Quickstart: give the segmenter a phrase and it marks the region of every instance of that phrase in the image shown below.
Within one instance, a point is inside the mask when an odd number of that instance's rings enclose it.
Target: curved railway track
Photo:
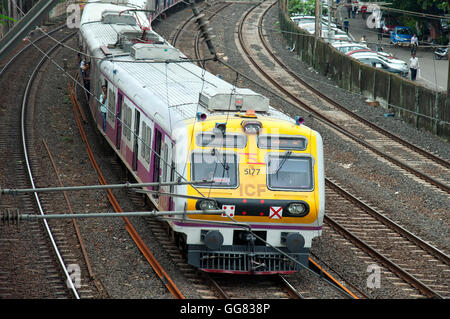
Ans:
[[[5,93],[1,99],[3,123],[0,134],[2,138],[1,151],[4,163],[15,161],[15,165],[7,165],[4,169],[0,182],[2,186],[12,185],[16,188],[34,188],[34,181],[40,178],[38,159],[34,154],[33,137],[33,124],[32,119],[34,111],[33,99],[36,92],[33,87],[39,80],[38,74],[47,59],[36,49],[37,45],[48,54],[53,54],[59,45],[52,46],[53,42],[45,35],[40,37],[14,55],[0,72],[0,80]],[[47,223],[32,222],[17,229],[2,231],[2,242],[11,244],[0,248],[0,253],[9,252],[1,258],[2,262],[3,277],[7,282],[0,285],[6,292],[3,297],[42,298],[79,298],[79,294],[71,277],[66,261],[70,261],[72,256],[62,233],[57,229],[53,228]],[[32,195],[21,195],[16,198],[7,197],[3,196],[1,209],[9,212],[20,211],[34,212],[38,214],[45,214],[45,205],[36,193]],[[63,42],[71,38],[75,33],[68,34],[64,26],[53,29],[50,33]],[[20,270],[9,273],[12,263]],[[33,270],[27,269],[27,264],[35,265]],[[22,71],[16,74],[18,68]]]
[[[143,240],[135,228],[127,217],[122,217],[125,223],[127,231],[143,255],[155,272],[158,277],[159,277],[173,297],[177,299],[184,299],[184,296],[180,290],[155,257]],[[96,160],[81,122],[81,115],[75,91],[75,82],[69,88],[69,92],[73,106],[77,125],[82,139],[85,143],[89,158],[91,163],[98,175],[98,179],[101,185],[107,185],[108,183],[103,174],[101,169]],[[107,197],[115,212],[119,213],[124,211],[116,197],[109,188],[107,191]]]
[[[173,45],[178,45],[187,55],[201,61],[201,45],[200,47],[201,33],[195,27],[195,15],[187,19],[179,26],[171,37]],[[304,298],[302,294],[298,291],[303,289],[303,293],[311,297],[321,298],[322,296],[316,295],[313,289],[307,290],[304,288],[294,287],[285,276],[280,276],[267,277],[264,281],[270,281],[280,288],[276,291],[272,293],[271,298]],[[228,283],[228,288],[223,288],[219,282],[224,282],[228,280],[207,274],[203,274],[213,287],[217,290],[217,294],[223,298],[230,298],[230,296],[238,296],[239,292],[233,292],[239,290],[238,284],[234,287]],[[232,4],[228,3],[213,7],[207,7],[202,10],[202,16],[205,21],[210,21],[220,14],[224,10]],[[340,291],[341,297],[347,298],[350,296],[356,299],[356,296],[349,291]],[[346,289],[327,273],[328,280],[341,289]],[[261,292],[253,294],[256,296],[263,296],[271,293]],[[204,67],[204,63],[198,62],[199,66]],[[232,276],[225,276],[226,278],[230,277],[230,281],[233,282]],[[315,267],[321,268],[317,262]],[[360,293],[359,296],[366,297],[364,294]],[[264,287],[264,283],[261,283],[261,287]],[[245,293],[241,293],[244,298]],[[257,291],[258,287],[253,288]]]
[[[428,186],[433,185],[445,194],[449,192],[449,163],[442,159],[407,142],[360,117],[318,91],[302,80],[276,57],[265,38],[263,23],[264,16],[276,2],[256,4],[256,5],[245,13],[238,27],[239,42],[245,55],[255,68],[270,84],[278,89],[288,99],[300,105],[319,119],[376,154],[388,160],[390,165],[396,165],[419,177]],[[325,223],[334,228],[395,274],[392,279],[397,276],[415,288],[409,294],[414,297],[422,296],[434,298],[448,298],[449,294],[448,288],[450,280],[448,273],[449,259],[445,253],[422,240],[344,190],[331,180],[327,179],[327,212],[325,216]],[[292,92],[298,91],[298,81],[304,89],[316,95],[333,108],[325,113],[318,108],[311,107]],[[328,120],[331,114],[344,111],[345,115],[335,116],[339,119],[345,117],[343,121],[337,122]],[[286,85],[285,79],[288,75],[292,78],[290,85]],[[273,63],[266,63],[269,55]],[[260,48],[265,48],[266,52],[262,54]],[[262,55],[267,59],[263,63]],[[281,67],[281,72],[274,65]],[[368,132],[365,136],[360,132]],[[200,58],[197,52],[196,59]]]
[[[449,163],[401,139],[371,123],[355,115],[339,104],[313,88],[294,74],[274,55],[267,42],[263,33],[262,23],[264,16],[275,3],[267,3],[248,11],[239,26],[239,35],[240,43],[247,56],[258,70],[274,85],[285,93],[296,102],[305,107],[311,112],[357,142],[384,158],[448,193],[449,171]],[[346,192],[327,178],[327,212],[325,216],[325,222],[337,229],[366,250],[369,254],[384,262],[389,269],[418,289],[426,296],[438,298],[449,296],[448,285],[449,279],[443,269],[447,269],[450,263],[448,256],[405,230],[400,226],[387,219],[381,214]],[[328,116],[323,114],[319,109],[313,108],[291,93],[295,86],[285,89],[286,85],[281,86],[280,77],[285,77],[285,72],[276,74],[261,65],[267,65],[253,57],[262,55],[253,51],[256,47],[261,48],[261,43],[270,57],[297,82],[311,91],[333,107],[350,115],[353,119],[347,117],[341,122],[330,122]],[[342,198],[351,198],[358,207],[343,208]],[[372,221],[373,228],[368,228],[365,223],[371,223],[370,219],[376,219],[378,224]],[[258,21],[257,27],[251,23],[246,23],[247,20]],[[336,220],[345,221],[346,228],[341,225]],[[370,238],[372,246],[364,243]],[[354,235],[355,231],[363,238],[361,239]],[[259,39],[253,36],[257,31],[259,35]],[[366,132],[365,136],[361,138],[361,132]],[[339,128],[346,126],[345,131]],[[422,282],[421,279],[425,279],[427,283]],[[340,198],[335,198],[338,193]]]
[[[353,242],[372,258],[415,289],[410,293],[412,297],[424,296],[433,298],[450,297],[449,284],[449,257],[443,253],[388,219],[384,215],[348,193],[331,180],[327,179],[327,209],[325,229],[331,227],[348,240]],[[314,292],[300,289],[296,283],[292,283],[289,277],[271,276],[260,280],[256,283],[251,282],[251,289],[247,286],[245,292],[238,289],[242,282],[242,277],[219,276],[218,278],[199,273],[185,262],[179,250],[174,244],[168,243],[162,245],[177,263],[186,278],[190,279],[200,295],[205,298],[320,298]],[[424,170],[418,162],[430,161],[428,169],[448,176],[449,166],[448,162],[438,159],[434,159],[432,154],[422,152],[411,160],[407,159],[418,151],[409,146],[412,150],[403,151],[408,153],[399,159],[397,153],[391,156],[397,158],[393,164],[404,168],[413,167],[414,174]],[[124,217],[127,230],[158,276],[175,298],[184,298],[182,293],[158,263],[129,221]],[[18,201],[2,200],[1,209],[12,210],[16,208],[28,211],[36,210],[34,206],[51,206],[52,199],[46,199],[44,204],[33,204],[29,196],[21,196]],[[16,132],[18,128],[8,127],[0,130],[3,137],[0,147],[5,150],[3,156],[12,156],[16,162],[16,167],[22,167],[22,153],[12,154],[11,142],[14,135],[6,132]],[[59,279],[59,270],[45,270],[50,281],[39,283],[58,291],[53,296],[71,298],[67,293],[66,282]],[[14,232],[5,231],[0,238],[0,256],[10,254],[13,247],[17,247],[23,239],[14,237]],[[71,254],[71,250],[63,241],[65,232],[57,230],[60,238],[49,240],[65,245],[63,253],[55,252],[61,264],[78,261]],[[8,180],[0,175],[0,186],[11,184],[16,188],[20,187],[29,188],[24,172],[6,173],[17,178]],[[443,192],[448,193],[448,179],[434,175],[427,179],[420,173],[428,188],[432,184],[440,188]],[[83,140],[88,144],[86,136],[82,132],[82,125],[78,115],[81,110],[75,96],[73,83],[69,88],[70,96]],[[262,21],[264,14],[259,13],[252,17],[250,10],[245,17],[258,22],[258,27],[247,24],[249,28],[246,32],[258,32],[263,37]],[[348,132],[339,128],[343,123],[330,123],[339,132],[367,147],[367,137],[361,138],[359,134]],[[148,224],[154,224],[151,231],[161,237],[161,242],[166,242],[169,238],[154,219],[149,219]],[[6,287],[0,283],[0,297],[16,296],[15,287]],[[386,145],[392,143],[390,134],[383,133],[385,137],[378,137],[377,133],[371,131],[369,134],[375,142],[381,144],[380,140],[386,139]],[[41,249],[35,254],[41,259],[48,255],[47,264],[51,263],[51,254],[40,243]],[[115,211],[123,211],[114,195],[109,190],[108,197]],[[0,273],[0,282],[7,280],[12,276],[7,266]],[[4,108],[2,103],[1,112],[10,115],[10,123],[15,121],[10,107]],[[361,130],[361,124],[355,124],[346,118],[346,128],[354,127],[356,131]],[[251,37],[239,36],[254,48],[261,44],[253,43]],[[34,154],[31,166],[38,167],[39,155]],[[79,297],[78,292],[70,280],[69,285],[75,298]],[[36,222],[29,227],[36,229],[29,232],[40,232],[40,226]],[[399,142],[394,148],[404,150],[405,142]],[[230,5],[226,4],[211,15],[209,19]],[[82,295],[89,297],[93,293],[88,289],[84,289]],[[328,115],[337,111],[333,110],[320,117],[323,121],[327,120]],[[38,69],[46,59],[44,57],[32,74],[38,74]],[[30,149],[33,154],[35,147],[29,144],[25,149],[25,153]],[[0,81],[4,81],[1,74],[8,71],[8,64],[0,73]],[[99,179],[103,185],[106,181],[98,169]],[[370,149],[376,153],[384,153],[378,147]],[[246,23],[242,22],[239,29],[244,32]],[[198,34],[190,40],[198,43],[199,38]],[[31,87],[23,88],[26,97]],[[90,155],[93,166],[97,166],[92,154]],[[271,8],[268,4],[262,11],[266,12]],[[69,277],[69,270],[62,270]],[[382,155],[390,160],[391,155]],[[30,177],[33,188],[33,180],[37,177]],[[27,129],[31,128],[33,124],[27,124]],[[316,110],[310,109],[316,117]],[[35,79],[31,75],[30,84]],[[188,25],[179,28],[180,32]],[[213,293],[210,286],[216,287]],[[301,104],[297,98],[294,103]],[[197,56],[200,49],[196,46]],[[49,52],[57,48],[56,44]],[[29,102],[23,101],[24,107]],[[342,292],[335,292],[343,297]],[[248,57],[253,55],[248,51]]]
[[[450,163],[406,141],[357,115],[319,91],[315,89],[288,68],[274,53],[267,41],[264,33],[263,22],[264,16],[278,2],[266,1],[256,5],[246,13],[238,27],[239,44],[246,57],[259,74],[289,100],[293,103],[301,106],[304,110],[335,130],[382,158],[406,171],[406,175],[415,176],[421,179],[424,186],[429,187],[435,187],[448,194],[450,193]],[[320,105],[306,102],[300,95],[305,91],[309,92],[320,98]],[[262,60],[261,55],[272,63]],[[323,111],[325,105],[328,110]]]

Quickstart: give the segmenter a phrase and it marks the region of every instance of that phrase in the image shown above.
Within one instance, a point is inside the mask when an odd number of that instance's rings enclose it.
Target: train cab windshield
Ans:
[[[272,190],[291,190],[300,191],[298,190],[306,191],[313,190],[314,187],[313,182],[313,162],[311,157],[297,157],[291,156],[291,152],[289,150],[285,155],[279,156],[270,156],[267,163],[267,180],[268,188]]]
[[[214,148],[205,152],[192,153],[191,171],[192,173],[191,180],[211,180],[215,182],[212,185],[213,188],[217,187],[222,188],[237,188],[238,184],[238,159],[236,154],[232,153],[227,153],[221,152]]]
[[[245,148],[247,144],[247,136],[240,134],[231,134],[229,133],[225,134],[221,134],[209,132],[202,132],[196,136],[197,145],[204,147],[212,147],[235,148]]]

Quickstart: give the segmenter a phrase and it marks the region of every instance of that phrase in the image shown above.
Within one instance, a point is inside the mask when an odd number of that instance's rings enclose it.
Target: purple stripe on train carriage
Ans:
[[[123,95],[125,97],[140,111],[145,115],[145,117],[149,119],[156,125],[157,122],[146,113],[142,108],[142,107],[135,103],[126,93],[121,90],[116,86],[115,86]],[[168,136],[170,140],[174,143],[175,143],[175,141],[171,136],[170,134],[169,134],[164,130],[160,127],[158,126],[163,133]],[[100,70],[100,74],[104,76],[108,81],[108,82],[113,84],[113,83],[107,75],[106,75],[101,71]]]
[[[284,229],[293,230],[311,230],[309,231],[318,230],[322,230],[322,226],[298,226],[280,225],[260,224],[262,225],[256,224],[250,224],[251,228],[258,229],[270,229],[274,230],[277,229],[281,229],[286,230]],[[235,228],[237,227],[242,228],[237,225],[236,226],[232,225],[227,225],[196,223],[192,223],[174,222],[174,225],[178,226],[189,227],[212,227]]]

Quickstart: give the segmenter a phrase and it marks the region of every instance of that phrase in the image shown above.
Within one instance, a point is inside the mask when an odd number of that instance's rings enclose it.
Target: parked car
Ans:
[[[315,23],[315,18],[314,16],[298,15],[296,16],[291,17],[291,20],[297,24],[298,25],[306,23]]]
[[[368,49],[367,45],[359,43],[351,42],[336,42],[332,44],[337,50],[345,54],[346,54],[351,51],[359,50],[364,49]]]
[[[297,16],[292,16],[291,19],[294,22],[300,27],[303,25],[308,24],[315,24],[315,16],[299,15],[295,15]],[[327,17],[323,17],[321,20],[322,24],[324,24],[328,25],[328,19]],[[336,28],[336,24],[332,21],[330,24],[330,25],[332,28]]]
[[[448,52],[449,48],[447,47],[445,48],[437,48],[434,53],[434,58],[437,59],[448,59]]]
[[[300,24],[299,27],[300,29],[304,30],[310,34],[314,34],[315,32],[315,23],[306,23],[304,24]]]
[[[382,18],[381,23],[382,28],[382,32],[383,36],[389,37],[391,32],[394,31],[395,27],[399,25],[398,19],[394,17],[387,16],[387,17]]]
[[[407,63],[398,59],[398,61],[393,61],[377,54],[378,53],[368,50],[355,50],[346,54],[363,63],[377,68],[381,68],[389,72],[400,75],[406,77],[408,76],[409,70]]]
[[[346,34],[335,34],[334,39],[328,42],[339,43],[343,43],[348,42],[353,40]]]
[[[402,26],[398,26],[394,28],[394,29],[390,34],[390,42],[391,44],[402,45],[410,45],[411,39],[414,33],[414,31],[409,27]]]

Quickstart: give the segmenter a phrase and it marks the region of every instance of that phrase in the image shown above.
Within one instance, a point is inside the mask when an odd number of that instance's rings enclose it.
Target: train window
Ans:
[[[264,136],[258,136],[258,147],[265,149],[276,149],[297,150],[305,150],[307,145],[307,140],[305,137],[293,136],[273,136],[268,135]]]
[[[270,156],[267,165],[267,178],[268,188],[274,190],[311,190],[314,188],[313,181],[313,161],[311,157],[292,157],[288,155],[283,155],[281,156]]]
[[[192,154],[191,169],[191,180],[211,180],[215,182],[211,186],[214,188],[236,188],[238,185],[238,159],[236,154],[226,153],[222,153],[215,149],[211,151],[201,153],[197,152]]]
[[[151,137],[151,128],[144,122],[142,122],[142,142],[141,153],[141,157],[146,160],[147,163],[150,163],[150,157]]]
[[[115,94],[112,88],[109,89],[108,98],[108,116],[107,114],[108,120],[112,123],[114,123],[115,117],[115,105],[116,101],[115,98]]]
[[[124,124],[123,133],[125,137],[126,137],[128,141],[131,141],[131,124],[132,112],[131,108],[127,105],[125,104],[124,118],[123,120]]]
[[[247,144],[247,136],[239,134],[225,134],[225,135],[208,132],[203,132],[196,135],[197,146],[208,147],[214,147],[237,148],[245,148]]]

